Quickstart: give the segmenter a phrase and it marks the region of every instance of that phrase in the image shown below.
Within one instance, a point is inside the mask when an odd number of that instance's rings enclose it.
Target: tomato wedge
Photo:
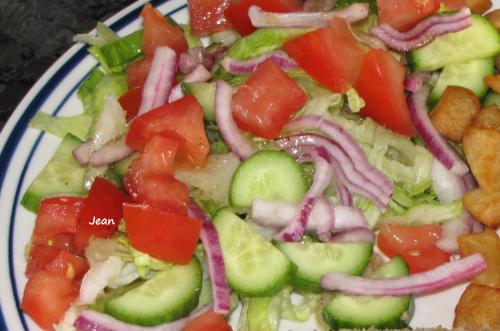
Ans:
[[[167,20],[162,14],[149,3],[147,3],[144,7],[141,13],[144,22],[143,41],[143,51],[146,57],[152,57],[154,54],[154,49],[159,46],[167,46],[173,49],[178,54],[186,52],[188,49],[188,44],[181,28],[170,23]]]
[[[75,248],[78,252],[82,253],[87,246],[90,240],[95,237],[104,238],[109,238],[116,232],[120,221],[122,217],[122,209],[123,203],[132,201],[128,195],[119,189],[111,182],[101,177],[97,177],[94,182],[89,192],[85,205],[81,212],[74,241]]]
[[[271,139],[276,138],[280,133],[284,125],[289,121],[290,117],[304,105],[307,100],[307,96],[297,84],[270,59],[259,66],[255,72],[251,74],[250,78],[242,85],[234,95],[232,102],[233,115],[237,125],[242,129],[262,138]]]
[[[360,96],[364,99],[366,105],[361,111],[361,116],[370,117],[380,124],[384,125],[388,128],[400,134],[411,137],[415,135],[415,130],[412,124],[405,96],[404,88],[405,70],[402,64],[398,62],[390,52],[378,49],[372,49],[364,56],[360,71],[359,77],[355,85],[356,90]]]
[[[380,23],[386,23],[398,30],[402,31],[406,31],[412,28],[425,18],[434,14],[440,9],[440,0],[377,0],[377,4]]]
[[[33,275],[28,281],[25,288],[21,305],[21,309],[27,313],[36,323],[46,330],[54,330],[53,325],[58,324],[72,303],[79,296],[79,286],[76,281],[67,277],[52,271],[42,270]]]
[[[216,32],[231,28],[231,25],[224,15],[224,10],[231,4],[231,0],[189,0],[188,3],[190,27],[192,33],[199,36],[207,36]]]
[[[207,312],[196,318],[187,324],[181,331],[204,331],[208,330],[213,331],[232,331],[232,329],[228,322],[224,319],[223,315],[215,313],[215,312],[211,310]]]
[[[242,0],[232,3],[224,12],[225,16],[236,30],[243,36],[247,35],[255,31],[256,29],[252,24],[248,15],[249,8],[253,5],[259,6],[261,8],[266,11],[281,13],[301,11],[302,5],[300,1],[296,0]]]
[[[283,45],[284,50],[315,80],[335,92],[343,93],[352,88],[358,77],[363,56],[363,52],[359,47],[349,28],[348,24],[342,19],[334,17],[329,28],[318,29],[298,37],[287,42]]]
[[[208,139],[205,132],[203,116],[203,110],[197,100],[192,96],[187,96],[176,101],[152,110],[140,116],[133,121],[131,125],[125,142],[134,150],[143,150],[147,143],[155,136],[160,134],[165,137],[172,138],[179,141],[180,143],[177,155],[179,161],[191,164],[196,167],[204,166],[209,150],[209,146]]]
[[[131,88],[123,95],[118,99],[119,103],[126,113],[126,120],[129,121],[136,117],[139,111],[142,99],[142,86],[143,85]]]
[[[54,198],[48,198],[41,201],[38,214],[35,223],[35,227],[33,233],[32,244],[39,244],[48,245],[50,240],[59,234],[72,234],[76,233],[78,219],[85,202],[85,198],[71,197],[58,197]]]
[[[178,214],[159,211],[147,205],[124,204],[124,215],[129,238],[131,246],[154,257],[164,261],[172,262],[182,264],[188,264],[192,257],[198,242],[202,224],[200,220],[191,218]]]
[[[89,269],[89,265],[85,258],[80,257],[63,250],[61,250],[45,267],[44,269],[58,274],[77,281],[80,281],[88,270]]]
[[[385,224],[380,231],[377,237],[377,244],[380,250],[386,255],[391,258],[397,255],[401,255],[408,265],[412,273],[415,273],[431,269],[444,263],[449,262],[451,255],[439,249],[436,245],[436,243],[440,236],[442,231],[441,227],[437,225],[406,226],[389,224]]]

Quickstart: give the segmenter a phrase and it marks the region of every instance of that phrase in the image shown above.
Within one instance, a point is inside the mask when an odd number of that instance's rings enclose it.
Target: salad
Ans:
[[[500,112],[498,108],[500,85],[495,58],[500,52],[499,11],[482,16],[492,4],[487,1],[389,0],[368,1],[330,0],[188,0],[190,23],[180,25],[147,3],[142,10],[143,28],[121,38],[103,24],[97,24],[96,35],[77,35],[74,40],[87,43],[89,52],[99,64],[77,90],[85,111],[73,117],[55,117],[39,112],[29,125],[62,138],[59,149],[23,195],[21,205],[37,214],[32,238],[26,249],[28,280],[20,307],[44,330],[185,330],[277,330],[285,320],[300,323],[316,316],[322,328],[406,328],[412,320],[413,296],[429,294],[465,281],[472,281],[457,305],[454,326],[475,329],[500,329],[496,304],[500,298],[500,239],[493,230],[500,226]]]

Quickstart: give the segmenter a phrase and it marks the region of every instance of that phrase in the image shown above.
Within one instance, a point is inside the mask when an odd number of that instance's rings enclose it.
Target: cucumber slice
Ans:
[[[105,306],[105,313],[123,321],[134,324],[146,326],[151,326],[175,320],[187,315],[197,306],[202,283],[202,272],[200,263],[195,256],[188,265],[173,265],[170,269],[158,272],[154,277],[135,288],[116,298],[109,300]]]
[[[84,178],[86,171],[86,167],[80,165],[73,156],[72,151],[82,143],[79,139],[71,135],[66,135],[54,155],[45,167],[30,185],[22,197],[21,204],[27,209],[36,213],[38,210],[40,201],[45,198],[58,195],[81,196],[86,194],[83,184]]]
[[[204,111],[204,119],[209,122],[215,122],[215,82],[208,83],[204,82],[202,83],[182,83],[183,90],[188,94],[193,95],[201,105]]]
[[[493,104],[496,104],[499,108],[500,106],[500,94],[495,93],[494,91],[490,91],[486,96],[483,102],[483,106],[484,108],[489,106]]]
[[[131,164],[133,160],[138,158],[141,155],[138,153],[133,153],[128,157],[120,161],[116,162],[110,166],[111,171],[113,171],[120,179],[122,182],[126,175]]]
[[[218,233],[223,253],[226,273],[229,285],[236,291],[245,296],[271,296],[279,292],[288,281],[291,274],[294,270],[291,263],[286,256],[269,242],[260,236],[251,226],[241,219],[228,208],[223,208],[218,211],[214,217],[213,221]]]
[[[283,200],[295,203],[299,202],[307,190],[307,183],[303,168],[288,153],[281,151],[267,150],[263,150],[256,153],[244,162],[240,164],[233,176],[229,192],[229,201],[232,206],[240,208],[249,208],[255,198],[261,198],[269,200]]]
[[[430,107],[434,106],[448,86],[461,86],[469,89],[477,95],[479,99],[482,99],[488,91],[488,86],[484,83],[483,78],[494,73],[494,58],[486,58],[463,63],[451,64],[445,66],[440,75],[438,80],[431,93],[427,102]]]
[[[386,328],[397,329],[407,327],[406,323],[402,318],[409,309],[411,301],[411,296],[393,297],[352,296],[339,293],[332,300],[323,310],[323,315],[324,319],[331,328],[335,330],[342,328],[357,328],[361,329],[370,328],[381,329]],[[407,265],[401,257],[396,257],[389,262],[381,267],[372,275],[374,278],[381,277],[395,277],[407,275],[409,273]]]
[[[471,14],[472,26],[461,31],[444,35],[437,38],[429,44],[423,47],[409,53],[409,63],[414,71],[432,71],[444,67],[449,64],[467,62],[473,60],[493,57],[500,52],[500,36],[495,27],[485,18],[479,15]]]
[[[361,274],[369,262],[373,251],[373,244],[369,243],[321,243],[315,242],[293,243],[278,242],[274,244],[298,267],[298,269],[292,280],[294,286],[299,289],[315,292],[321,292],[320,281],[321,277],[329,272],[341,272],[356,275]]]

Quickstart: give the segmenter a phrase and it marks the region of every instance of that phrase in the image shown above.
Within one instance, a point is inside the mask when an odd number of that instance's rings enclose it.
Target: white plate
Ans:
[[[0,138],[0,313],[0,330],[40,330],[30,318],[22,313],[19,307],[26,280],[24,273],[25,268],[24,249],[31,236],[35,216],[19,205],[20,199],[28,186],[45,165],[58,145],[58,139],[27,127],[28,122],[36,112],[41,111],[51,114],[72,115],[81,112],[82,107],[76,95],[76,89],[96,65],[96,61],[88,55],[83,45],[77,44],[65,53],[39,80],[21,102],[1,133]],[[465,285],[461,285],[445,291],[416,299],[415,314],[410,326],[417,327],[433,327],[438,326],[451,327],[454,314],[454,308]],[[105,23],[122,36],[137,30],[140,26],[139,13],[146,0],[140,0],[115,15]],[[163,13],[170,15],[179,22],[187,22],[188,17],[186,0],[158,0],[151,3]],[[314,320],[304,324],[293,324],[286,322],[282,324],[281,330],[315,330]],[[495,0],[495,7],[500,7],[500,0]]]

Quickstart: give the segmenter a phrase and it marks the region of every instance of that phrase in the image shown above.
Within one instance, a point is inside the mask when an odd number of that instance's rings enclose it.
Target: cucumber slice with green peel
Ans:
[[[182,83],[183,90],[186,94],[191,95],[195,97],[202,107],[204,111],[204,119],[209,122],[215,122],[215,82],[208,83],[204,82],[203,83],[197,82],[199,83]]]
[[[471,14],[472,26],[458,32],[446,34],[438,37],[431,43],[423,47],[410,52],[408,58],[410,67],[415,71],[432,71],[453,63],[461,63],[479,59],[490,58],[496,56],[500,51],[500,35],[492,24],[485,18],[479,15]]]
[[[487,107],[493,104],[496,104],[499,108],[500,106],[500,94],[498,94],[493,91],[489,91],[483,101],[483,107]]]
[[[106,303],[104,312],[122,321],[143,326],[152,326],[175,320],[187,315],[197,306],[202,283],[202,272],[200,263],[195,256],[188,265],[173,265],[170,269],[158,272],[154,277],[146,281],[142,284],[118,297],[110,300]]]
[[[446,65],[442,71],[436,84],[431,92],[427,102],[430,107],[434,106],[448,86],[459,86],[467,88],[476,94],[479,99],[482,99],[488,91],[488,86],[484,83],[483,78],[494,73],[495,64],[493,58],[487,58],[461,63]]]
[[[120,179],[122,182],[126,175],[131,164],[133,160],[138,158],[141,155],[138,153],[133,153],[128,157],[120,161],[116,162],[110,166],[110,170],[114,172]]]
[[[62,142],[49,162],[30,185],[22,197],[21,204],[27,209],[36,213],[38,210],[40,201],[47,197],[58,196],[62,195],[69,196],[82,196],[86,194],[83,184],[86,171],[86,167],[79,164],[71,152],[83,142],[71,135],[66,135]]]
[[[407,326],[408,312],[411,302],[411,296],[404,296],[396,297],[382,296],[378,297],[370,296],[354,296],[337,293],[327,306],[323,309],[323,318],[330,327],[335,330],[342,328],[357,328],[362,329],[369,328],[382,329],[386,328],[395,329],[403,328]],[[381,277],[395,277],[408,275],[409,271],[407,265],[401,257],[396,257],[375,271],[372,277],[376,278]]]
[[[255,198],[260,198],[268,200],[284,200],[294,203],[298,203],[307,191],[307,181],[302,167],[287,153],[283,151],[267,150],[262,150],[253,155],[239,166],[233,176],[229,192],[229,201],[232,206],[239,208],[249,208]]]
[[[241,219],[229,208],[223,208],[218,211],[213,219],[214,224],[219,235],[219,238],[222,249],[226,274],[230,287],[237,292],[245,296],[272,296],[281,290],[289,281],[291,275],[295,268],[286,256],[269,242],[263,238],[247,223]]]
[[[341,272],[353,275],[360,275],[369,263],[373,250],[373,244],[369,243],[326,243],[312,242],[294,243],[276,242],[275,244],[298,268],[292,279],[292,283],[297,289],[310,291],[318,293],[322,291],[320,284],[320,280],[322,276],[329,272]]]

